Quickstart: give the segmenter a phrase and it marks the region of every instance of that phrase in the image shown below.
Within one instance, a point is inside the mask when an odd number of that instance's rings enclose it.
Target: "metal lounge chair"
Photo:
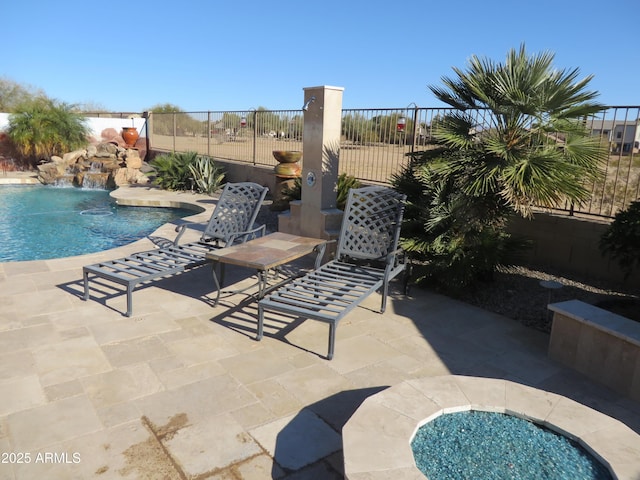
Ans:
[[[406,197],[388,188],[374,186],[350,190],[341,228],[335,259],[280,288],[258,302],[258,319],[257,340],[262,339],[265,309],[328,323],[330,327],[327,359],[333,359],[336,327],[339,321],[373,292],[382,288],[381,314],[385,310],[389,281],[405,270],[404,255],[398,249],[400,230]]]
[[[250,182],[226,184],[215,207],[211,217],[199,241],[182,244],[178,243],[190,223],[182,224],[175,229],[179,233],[171,244],[160,248],[137,253],[127,257],[83,266],[84,300],[89,300],[89,279],[102,278],[126,287],[127,295],[127,309],[126,316],[132,316],[132,292],[138,284],[179,273],[212,261],[205,257],[210,251],[246,241],[264,234],[265,226],[254,227],[254,223],[269,188]]]

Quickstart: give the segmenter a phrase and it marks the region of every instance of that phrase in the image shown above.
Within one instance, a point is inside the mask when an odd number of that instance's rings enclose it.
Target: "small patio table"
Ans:
[[[220,264],[222,280],[224,276],[224,268],[226,264],[256,269],[258,280],[257,284],[258,290],[256,296],[259,301],[269,291],[291,280],[291,276],[286,276],[274,285],[269,285],[269,275],[271,271],[280,273],[279,267],[312,253],[316,252],[314,269],[319,267],[325,252],[327,240],[276,232],[244,243],[216,250],[206,254],[206,258],[213,261],[213,278],[217,290],[217,294],[214,306],[218,304],[221,293],[221,284],[216,274],[216,268]],[[255,284],[243,289],[225,292],[226,293],[241,293],[255,286]]]

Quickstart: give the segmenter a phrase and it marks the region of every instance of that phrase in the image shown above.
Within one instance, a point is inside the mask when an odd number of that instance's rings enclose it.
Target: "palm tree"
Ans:
[[[557,70],[553,68],[554,54],[546,52],[528,57],[523,44],[518,51],[510,50],[504,64],[474,56],[470,59],[467,73],[454,68],[458,78],[443,78],[444,87],[429,87],[437,98],[455,108],[455,112],[445,117],[435,128],[434,137],[439,145],[466,153],[461,160],[445,164],[440,172],[444,175],[468,175],[465,192],[471,195],[497,193],[511,207],[524,216],[531,216],[531,206],[554,207],[564,200],[577,204],[587,199],[590,192],[584,185],[597,177],[601,163],[607,159],[607,148],[598,138],[590,136],[583,119],[602,110],[604,106],[594,101],[598,93],[585,90],[593,76],[578,80],[579,69]],[[468,110],[483,110],[488,123],[479,124]]]
[[[583,120],[605,108],[593,100],[598,94],[585,90],[592,76],[578,80],[579,70],[555,70],[552,65],[554,54],[548,53],[527,56],[524,45],[518,51],[511,50],[503,64],[472,56],[466,71],[454,68],[457,78],[443,78],[443,87],[429,87],[438,99],[456,109],[434,122],[433,141],[427,150],[413,154],[410,164],[391,180],[396,188],[408,194],[408,202],[403,229],[403,246],[425,268],[422,279],[432,279],[449,290],[463,287],[480,278],[490,278],[497,265],[511,262],[521,242],[513,240],[506,231],[507,219],[514,213],[531,218],[534,206],[556,207],[561,201],[580,202],[588,198],[589,192],[584,185],[597,177],[600,165],[607,157],[606,145],[590,135]]]

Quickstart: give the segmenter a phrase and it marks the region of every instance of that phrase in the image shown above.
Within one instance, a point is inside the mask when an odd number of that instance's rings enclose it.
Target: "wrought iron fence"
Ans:
[[[244,111],[149,113],[147,128],[151,149],[170,151],[193,151],[216,158],[259,165],[274,166],[278,164],[271,153],[275,150],[302,150],[303,124],[303,112],[299,110],[250,110]],[[412,106],[398,109],[344,109],[342,113],[342,133],[340,149],[340,173],[346,173],[368,183],[388,184],[393,174],[399,173],[409,160],[408,154],[426,148],[437,120],[453,110],[446,108],[422,108]],[[568,212],[610,217],[640,196],[640,107],[609,107],[595,117],[588,119],[587,124],[593,135],[600,137],[609,146],[609,157],[600,179],[589,186],[592,193],[589,201],[581,205],[560,205],[557,209]],[[479,128],[490,125],[491,121],[487,112],[479,110],[472,113]]]

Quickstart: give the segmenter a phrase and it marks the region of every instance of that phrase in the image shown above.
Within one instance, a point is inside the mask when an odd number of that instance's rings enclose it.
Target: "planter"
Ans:
[[[274,169],[277,176],[287,178],[295,178],[300,176],[301,172],[301,166],[297,163],[302,157],[302,151],[288,151],[276,150],[272,152],[274,157],[279,163]]]
[[[134,147],[139,136],[136,127],[123,127],[122,132],[122,137],[128,147]]]
[[[283,191],[289,189],[293,188],[296,178],[300,177],[302,168],[299,162],[302,157],[302,151],[294,151],[274,150],[272,153],[275,159],[279,162],[274,169],[276,179],[276,183],[273,201],[271,206],[271,210],[276,211],[281,211],[289,208],[288,201],[284,199]]]

